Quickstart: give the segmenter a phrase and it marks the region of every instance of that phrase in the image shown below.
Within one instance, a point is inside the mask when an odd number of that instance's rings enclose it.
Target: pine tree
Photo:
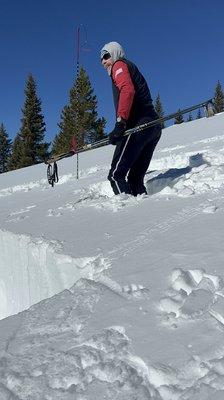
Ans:
[[[104,130],[106,122],[104,118],[98,118],[97,109],[97,101],[96,97],[93,93],[93,90],[88,76],[83,68],[81,67],[79,75],[70,91],[69,104],[64,107],[61,114],[61,120],[58,125],[60,129],[59,133],[55,136],[52,147],[52,152],[57,153],[66,152],[70,150],[72,137],[75,136],[77,141],[78,147],[82,147],[84,144],[91,143],[104,138],[105,136]]]
[[[220,81],[218,81],[215,89],[214,102],[215,113],[218,113],[223,111],[224,109],[224,95]]]
[[[10,138],[9,140],[8,135],[4,126],[3,123],[0,126],[0,173],[3,173],[7,171],[8,170],[8,166],[11,149],[12,144]]]
[[[36,84],[32,75],[30,74],[27,80],[25,90],[25,99],[24,108],[22,109],[23,117],[21,120],[22,125],[18,136],[16,142],[16,149],[19,143],[19,154],[20,158],[16,162],[18,168],[24,167],[39,163],[48,156],[48,150],[49,144],[44,141],[45,129],[46,131],[45,125],[44,118],[41,111],[41,100],[37,97],[36,90]]]
[[[9,159],[8,166],[8,170],[13,170],[21,168],[21,161],[23,158],[23,152],[24,148],[23,146],[23,142],[19,133],[18,133],[15,138],[12,145],[12,150],[11,155]]]
[[[60,131],[55,137],[52,144],[52,152],[55,153],[60,153],[65,152],[70,150],[71,146],[71,140],[74,135],[76,127],[74,118],[72,118],[71,108],[67,105],[63,108],[61,115],[61,121],[58,125],[60,129]]]
[[[161,101],[160,95],[158,92],[158,94],[155,101],[155,109],[159,117],[159,118],[163,118],[164,114],[163,107]],[[164,121],[162,124],[161,122],[161,126],[163,130],[165,127]]]
[[[190,112],[188,116],[187,122],[189,122],[193,120],[192,115]]]
[[[199,107],[197,114],[196,119],[198,119],[202,118],[201,111],[201,110]]]
[[[183,115],[179,112],[182,110],[178,109],[178,114],[175,119],[174,122],[174,124],[180,124],[184,122],[184,120]]]

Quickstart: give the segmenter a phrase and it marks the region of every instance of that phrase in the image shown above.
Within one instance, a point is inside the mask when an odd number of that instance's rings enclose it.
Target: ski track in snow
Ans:
[[[37,206],[35,205],[31,205],[24,208],[16,210],[10,213],[7,218],[6,222],[18,222],[22,220],[23,219],[28,218],[27,212],[28,213],[30,213],[31,210]]]
[[[171,147],[164,148],[160,150],[159,149],[159,153],[165,153],[187,148],[190,147],[200,144],[209,144],[217,142],[221,142],[224,141],[224,135],[218,135],[208,138],[195,141],[194,142],[183,145],[179,145]]]
[[[108,256],[116,257],[117,252],[119,256],[126,256],[138,248],[144,245],[149,242],[152,242],[156,238],[161,235],[172,229],[176,228],[177,226],[186,222],[203,212],[206,213],[212,213],[216,211],[219,207],[217,204],[220,204],[221,208],[223,202],[224,196],[219,196],[211,200],[216,204],[211,204],[207,200],[199,204],[198,207],[185,207],[180,211],[164,220],[164,219],[160,222],[154,224],[148,228],[141,230],[137,236],[132,240],[124,243],[108,252]]]

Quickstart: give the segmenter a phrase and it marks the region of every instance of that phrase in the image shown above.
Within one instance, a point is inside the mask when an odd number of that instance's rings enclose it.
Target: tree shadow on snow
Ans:
[[[166,187],[168,187],[172,188],[178,181],[181,177],[183,177],[192,170],[192,168],[198,167],[204,164],[211,165],[208,161],[203,158],[203,154],[197,154],[189,157],[189,164],[187,167],[181,168],[172,168],[165,172],[160,174],[153,178],[148,180],[146,183],[147,194],[152,195],[157,193],[161,191]],[[155,171],[150,171],[153,172]]]

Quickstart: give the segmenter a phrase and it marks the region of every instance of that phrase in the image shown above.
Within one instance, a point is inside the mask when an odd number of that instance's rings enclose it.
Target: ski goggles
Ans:
[[[108,60],[110,57],[111,59],[111,57],[110,53],[106,52],[102,55],[101,60],[101,61],[104,60]]]

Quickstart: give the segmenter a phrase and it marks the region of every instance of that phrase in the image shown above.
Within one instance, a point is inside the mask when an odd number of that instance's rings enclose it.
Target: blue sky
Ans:
[[[123,45],[128,59],[136,63],[148,82],[154,99],[159,91],[166,114],[175,111],[179,108],[186,107],[208,98],[214,94],[214,88],[218,80],[224,84],[224,54],[223,50],[224,34],[224,0],[141,0],[137,1],[129,0],[100,1],[56,0],[0,0],[0,50],[1,54],[0,71],[0,123],[3,122],[10,137],[13,138],[21,126],[22,109],[24,102],[24,89],[27,75],[32,72],[37,84],[37,92],[42,102],[42,109],[47,127],[46,139],[51,140],[58,131],[57,124],[60,120],[61,110],[68,100],[68,93],[74,81],[76,72],[76,29],[82,23],[87,32],[88,44],[88,51],[81,50],[80,60],[90,77],[91,82],[98,99],[98,113],[107,119],[107,132],[114,126],[114,113],[110,80],[100,63],[99,50],[108,41],[118,41]],[[85,41],[85,30],[81,28],[81,44]]]

